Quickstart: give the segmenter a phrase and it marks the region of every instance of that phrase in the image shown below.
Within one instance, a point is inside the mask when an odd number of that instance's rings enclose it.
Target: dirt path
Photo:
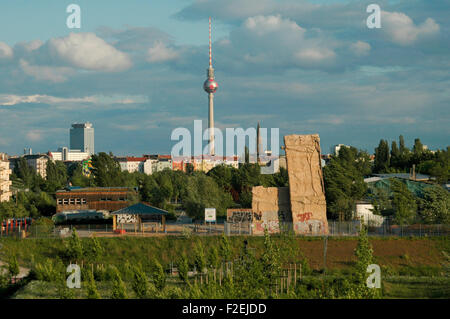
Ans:
[[[19,265],[19,274],[17,277],[19,280],[25,277],[29,274],[30,270],[29,268],[21,267]],[[0,272],[6,275],[7,271],[8,264],[0,260]]]

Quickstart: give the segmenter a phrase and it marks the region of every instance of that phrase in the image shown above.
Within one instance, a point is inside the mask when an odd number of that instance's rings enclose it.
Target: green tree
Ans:
[[[413,223],[417,216],[417,206],[416,199],[413,194],[409,191],[407,187],[404,183],[400,181],[395,179],[391,179],[392,201],[392,205],[394,212],[394,221],[401,225]]]
[[[95,184],[93,178],[88,177],[83,174],[83,168],[82,163],[76,162],[68,167],[68,176],[69,180],[72,185],[73,186],[86,187],[90,187],[95,186]]]
[[[45,183],[45,191],[47,192],[54,193],[56,190],[61,189],[66,186],[68,178],[67,169],[64,163],[60,161],[56,161],[48,160],[46,170],[47,175]]]
[[[166,275],[162,266],[156,259],[153,262],[153,269],[152,276],[153,282],[155,286],[158,290],[163,290],[166,284]]]
[[[231,261],[232,255],[232,251],[230,243],[227,236],[224,234],[222,234],[222,235],[219,248],[221,259],[222,257],[222,262],[226,262]]]
[[[194,165],[191,163],[187,163],[186,166],[186,174],[191,175],[194,171]]]
[[[98,262],[102,257],[104,253],[104,249],[101,244],[97,237],[93,236],[88,240],[84,241],[85,247],[83,247],[83,249],[87,258],[93,262]]]
[[[415,155],[416,155],[420,156],[424,150],[423,145],[418,137],[414,140],[413,153]]]
[[[126,299],[128,298],[126,290],[126,287],[117,268],[114,267],[113,270],[112,290],[111,299]]]
[[[37,178],[36,173],[36,172],[32,167],[28,165],[27,161],[24,157],[20,157],[17,161],[13,171],[15,176],[20,179],[25,187],[31,189],[36,178]]]
[[[435,187],[430,187],[424,190],[423,198],[420,201],[420,208],[419,213],[422,219],[425,223],[432,224],[450,224],[450,195],[448,191],[438,186],[433,186]]]
[[[186,283],[188,282],[188,278],[189,264],[187,259],[185,255],[183,254],[181,254],[177,262],[178,273],[179,275],[180,280],[181,280]]]
[[[352,290],[351,297],[356,298],[372,298],[376,297],[380,295],[379,289],[375,288],[368,288],[366,282],[368,276],[367,269],[370,264],[373,264],[373,250],[368,238],[366,226],[362,225],[358,239],[357,246],[355,250],[355,254],[357,258],[356,266],[356,270],[354,274],[355,286]]]
[[[409,148],[407,148],[405,144],[404,138],[401,134],[399,137],[399,153],[400,153],[397,165],[403,171],[410,167],[410,162],[409,164],[411,154]]]
[[[93,172],[94,180],[96,185],[102,187],[115,187],[122,186],[124,183],[119,163],[113,158],[112,154],[109,155],[103,152],[102,152],[97,155],[92,155],[92,160]]]
[[[275,287],[276,281],[280,277],[281,273],[280,250],[279,248],[275,246],[266,228],[264,234],[264,251],[261,258],[263,273],[266,279],[266,285],[271,288],[271,290]]]
[[[328,217],[332,219],[347,220],[353,218],[353,208],[356,201],[361,199],[365,196],[367,189],[367,185],[364,181],[364,173],[368,173],[370,170],[368,155],[366,152],[359,151],[353,147],[342,147],[338,156],[333,156],[328,164],[323,169],[323,171]]]
[[[203,273],[207,265],[203,246],[200,241],[195,245],[194,250],[194,264],[197,269],[198,272]]]
[[[266,291],[265,281],[265,277],[263,268],[263,264],[255,255],[254,249],[248,248],[248,242],[244,240],[244,244],[240,253],[240,255],[237,261],[233,263],[233,271],[232,275],[233,285],[230,290],[233,298],[263,298],[266,296],[265,289]]]
[[[204,219],[204,209],[207,207],[215,207],[218,216],[225,216],[227,208],[232,206],[233,201],[232,200],[231,195],[219,187],[212,177],[207,176],[203,173],[197,172],[188,178],[185,196],[183,198],[183,206],[190,217],[200,219]]]
[[[137,298],[142,299],[146,298],[148,293],[149,287],[149,283],[148,278],[144,271],[143,270],[141,265],[139,265],[134,267],[134,271],[132,284],[132,288]]]
[[[101,298],[99,293],[97,289],[92,270],[90,271],[88,271],[88,278],[86,284],[86,293],[87,299],[99,299]]]
[[[66,249],[67,257],[72,261],[79,261],[82,259],[83,255],[83,248],[82,243],[79,237],[75,228],[74,228],[71,236],[68,240],[66,245],[67,251]]]
[[[391,149],[390,158],[391,158],[390,163],[391,167],[399,168],[401,159],[401,154],[396,141],[392,141],[391,145]]]
[[[384,173],[388,172],[388,171],[390,164],[389,145],[387,141],[382,139],[381,138],[379,145],[375,150],[375,156],[374,171],[378,173]]]
[[[248,164],[249,164],[249,150],[247,146],[245,146],[244,155],[245,159],[245,163]]]
[[[16,279],[17,275],[19,275],[20,271],[19,265],[17,259],[15,255],[13,255],[10,259],[8,265],[8,273],[10,277]]]
[[[218,269],[220,262],[220,258],[218,250],[216,246],[215,245],[211,247],[210,247],[208,255],[208,266],[213,269]]]

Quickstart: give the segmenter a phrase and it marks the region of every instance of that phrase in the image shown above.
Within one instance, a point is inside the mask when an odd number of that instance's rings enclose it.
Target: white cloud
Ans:
[[[328,115],[324,116],[319,116],[318,118],[314,119],[310,119],[306,121],[307,123],[312,124],[334,125],[340,125],[344,123],[345,121],[345,116],[341,115]]]
[[[42,132],[39,130],[34,130],[27,132],[26,136],[27,140],[34,142],[36,142],[42,140],[43,136]]]
[[[12,49],[10,46],[3,42],[0,42],[0,59],[8,59],[12,58],[14,54]]]
[[[319,63],[325,61],[329,61],[335,58],[336,55],[333,50],[326,48],[305,48],[307,49],[302,49],[295,53],[295,57],[301,62],[312,63]]]
[[[0,105],[8,106],[12,106],[17,104],[26,103],[40,103],[51,104],[73,102],[93,102],[96,100],[92,97],[76,98],[61,98],[52,96],[44,95],[38,95],[40,94],[24,96],[7,94],[0,94]]]
[[[381,17],[382,28],[392,42],[405,46],[413,44],[417,41],[438,34],[440,29],[439,25],[432,19],[428,17],[421,25],[415,25],[412,19],[404,13],[383,11]]]
[[[132,65],[131,61],[128,55],[118,50],[102,39],[98,37],[93,33],[71,33],[66,37],[49,39],[48,46],[51,54],[56,57],[72,66],[88,70],[112,72],[117,72],[129,69]]]
[[[244,23],[245,28],[252,31],[256,35],[260,36],[268,34],[274,32],[278,32],[282,29],[290,35],[299,36],[303,36],[305,30],[296,23],[288,19],[283,19],[280,15],[262,16],[249,17]]]
[[[76,72],[72,68],[64,67],[54,67],[48,66],[32,65],[23,59],[19,61],[20,66],[24,73],[35,78],[36,80],[43,81],[50,81],[56,83],[61,83],[67,81],[68,76],[72,75]]]
[[[154,47],[149,48],[147,54],[147,61],[150,62],[163,62],[173,60],[177,58],[179,56],[177,52],[173,49],[168,47],[161,41],[156,41],[153,46]]]
[[[336,41],[329,38],[319,30],[310,31],[300,26],[295,22],[279,15],[270,15],[268,16],[258,16],[247,18],[239,28],[233,30],[230,35],[230,42],[223,44],[223,41],[218,44],[222,52],[222,57],[229,58],[234,56],[233,63],[240,62],[247,62],[259,66],[263,66],[271,68],[290,68],[293,66],[308,68],[325,68],[330,66],[334,62],[336,55],[333,49]]]
[[[16,44],[16,47],[19,47],[24,49],[25,51],[30,52],[34,51],[40,48],[44,43],[40,40],[35,40],[28,42],[24,42]]]
[[[350,47],[351,51],[357,56],[364,56],[368,55],[371,49],[371,47],[369,43],[361,41],[357,41],[357,42],[351,44]]]
[[[23,103],[39,103],[53,105],[67,104],[78,103],[89,103],[99,105],[122,104],[129,105],[127,104],[143,103],[148,102],[148,98],[140,95],[132,96],[115,95],[111,96],[95,95],[91,96],[79,97],[68,97],[68,98],[37,94],[33,95],[24,95],[4,94],[0,94],[0,105],[7,106],[11,106]]]

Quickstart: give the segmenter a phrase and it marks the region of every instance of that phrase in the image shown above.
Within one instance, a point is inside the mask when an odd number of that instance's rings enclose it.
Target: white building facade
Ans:
[[[153,172],[153,160],[146,158],[142,157],[124,157],[122,158],[116,158],[116,159],[119,163],[122,172],[123,171],[127,171],[130,173],[139,172],[144,173],[150,176]]]
[[[8,159],[5,153],[0,153],[0,202],[7,201],[11,200],[10,199],[12,194],[10,190],[11,183],[10,178],[11,171]]]
[[[383,216],[373,214],[374,207],[371,203],[362,201],[356,203],[355,212],[355,216],[357,219],[362,220],[365,225],[376,226],[381,226],[383,223],[385,219]]]
[[[54,161],[67,161],[71,162],[76,161],[82,161],[86,160],[90,158],[90,154],[87,152],[83,152],[79,150],[70,150],[66,147],[61,147],[63,148],[59,148],[57,152],[50,152],[49,155]]]

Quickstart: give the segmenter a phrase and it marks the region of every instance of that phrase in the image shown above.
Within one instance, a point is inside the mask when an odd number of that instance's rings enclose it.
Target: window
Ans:
[[[58,205],[62,205],[63,204],[63,200],[61,199],[57,199],[57,203]]]
[[[82,199],[79,198],[75,199],[76,204],[81,204],[81,200]]]
[[[74,198],[70,198],[69,200],[69,204],[74,205],[75,203],[75,199]]]
[[[68,203],[68,199],[63,199],[63,205],[67,205]]]
[[[82,204],[86,204],[87,202],[88,201],[84,198],[81,199]]]

